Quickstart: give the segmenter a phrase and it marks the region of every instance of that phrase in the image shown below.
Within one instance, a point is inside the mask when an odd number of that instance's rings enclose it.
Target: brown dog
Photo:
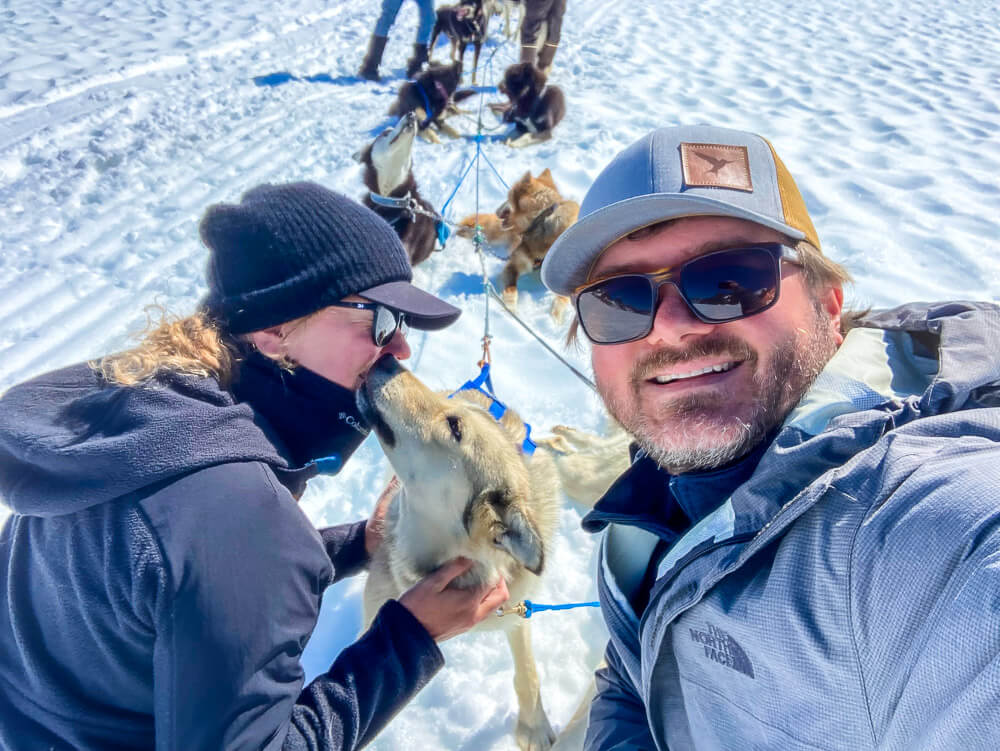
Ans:
[[[468,46],[473,46],[474,54],[472,77],[472,85],[476,84],[480,52],[486,37],[488,20],[484,8],[484,0],[462,0],[456,5],[439,7],[436,11],[436,19],[429,48],[433,50],[440,34],[444,33],[451,42],[451,60],[459,62],[464,68],[464,55]]]
[[[506,142],[509,146],[520,147],[550,139],[554,128],[564,116],[566,111],[565,95],[559,87],[546,84],[546,76],[529,62],[509,65],[497,89],[508,97],[508,103],[494,103],[490,105],[491,110],[500,115],[503,121],[514,124],[514,130]]]
[[[461,74],[461,62],[456,62],[449,65],[431,64],[416,76],[415,80],[404,83],[400,88],[395,99],[388,109],[388,114],[402,117],[412,111],[418,119],[418,135],[429,142],[440,143],[439,132],[455,138],[461,135],[445,122],[446,118],[458,112],[456,103],[475,94],[473,89],[458,90]]]
[[[467,238],[473,237],[477,223],[481,225],[486,243],[493,245],[507,245],[509,256],[502,273],[503,295],[506,306],[516,311],[517,297],[517,279],[521,275],[539,267],[552,244],[578,217],[579,203],[563,198],[556,187],[549,169],[545,169],[538,177],[533,177],[529,171],[509,189],[507,200],[497,209],[496,214],[483,214],[466,217],[460,223],[461,227],[456,233]],[[557,296],[551,311],[554,318],[561,320],[568,304],[568,298]]]

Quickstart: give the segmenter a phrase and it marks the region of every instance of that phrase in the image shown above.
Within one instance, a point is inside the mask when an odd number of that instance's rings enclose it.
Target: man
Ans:
[[[654,131],[624,151],[598,176],[582,204],[579,222],[562,235],[543,262],[542,279],[553,292],[574,297],[580,327],[593,343],[592,364],[600,393],[611,413],[630,431],[638,445],[632,465],[583,521],[588,531],[604,530],[598,588],[611,637],[589,717],[588,749],[1000,749],[1000,658],[1000,359],[1000,310],[985,303],[914,304],[872,315],[849,314],[842,309],[844,270],[821,254],[819,239],[795,183],[769,143],[753,134],[713,127],[674,127]]]
[[[560,41],[562,21],[566,8],[566,0],[524,0],[523,15],[520,34],[521,46],[520,62],[531,62],[548,77],[551,73],[554,57]]]
[[[316,183],[255,186],[236,204],[217,204],[206,210],[199,231],[208,249],[207,293],[199,310],[181,319],[165,319],[132,350],[59,369],[13,387],[0,398],[0,500],[13,510],[0,537],[0,749],[17,749],[353,749],[365,746],[444,664],[437,643],[469,629],[509,598],[505,581],[472,592],[447,586],[472,565],[467,559],[450,561],[381,609],[368,630],[306,687],[299,657],[315,626],[326,585],[363,570],[381,540],[380,523],[393,490],[386,490],[370,524],[364,521],[316,530],[296,503],[308,481],[319,473],[336,474],[370,430],[355,403],[356,391],[375,362],[384,357],[407,358],[406,327],[438,330],[456,321],[462,311],[413,285],[409,258],[392,228],[370,210]]]

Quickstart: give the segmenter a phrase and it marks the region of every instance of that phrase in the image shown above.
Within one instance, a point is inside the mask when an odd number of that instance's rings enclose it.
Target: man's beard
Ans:
[[[598,380],[597,387],[609,410],[653,460],[673,474],[719,468],[747,454],[782,421],[802,397],[836,350],[836,343],[830,333],[830,318],[817,304],[808,328],[794,329],[774,345],[770,362],[764,370],[759,367],[759,356],[747,343],[732,335],[709,336],[687,349],[662,347],[636,363],[630,375],[630,398],[614,399],[610,391]],[[715,355],[741,362],[740,368],[753,368],[751,394],[739,411],[729,407],[726,396],[713,389],[655,404],[652,409],[640,408],[639,389],[646,380],[667,367],[695,359]]]

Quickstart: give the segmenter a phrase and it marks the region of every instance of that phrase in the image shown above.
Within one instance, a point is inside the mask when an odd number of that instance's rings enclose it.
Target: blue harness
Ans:
[[[474,390],[488,397],[491,401],[488,411],[499,422],[509,408],[498,400],[495,395],[490,376],[490,363],[483,363],[480,374],[475,379],[468,381],[447,397],[451,398],[463,390]],[[530,457],[538,446],[530,439],[531,426],[525,421],[526,436],[521,446],[522,452]]]

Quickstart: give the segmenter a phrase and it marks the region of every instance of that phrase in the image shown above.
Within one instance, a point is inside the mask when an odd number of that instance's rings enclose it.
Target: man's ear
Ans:
[[[838,284],[834,284],[827,288],[820,298],[820,303],[830,319],[830,324],[833,330],[833,334],[838,347],[843,341],[843,336],[841,332],[842,321],[841,317],[844,297],[842,287]]]
[[[281,357],[284,353],[284,339],[285,335],[280,326],[275,326],[270,328],[250,333],[250,338],[255,347],[263,354],[270,357]]]

